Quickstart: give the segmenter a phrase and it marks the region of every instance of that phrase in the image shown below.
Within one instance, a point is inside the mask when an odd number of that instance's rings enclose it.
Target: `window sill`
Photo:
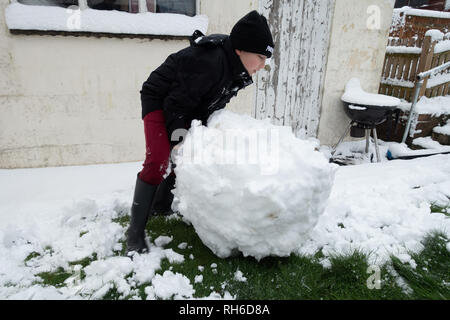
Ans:
[[[36,30],[14,29],[9,29],[10,33],[14,35],[27,35],[50,36],[60,36],[83,37],[94,37],[99,38],[106,37],[104,38],[135,39],[162,40],[189,40],[190,36],[182,36],[160,35],[133,34],[121,33],[110,33],[79,31],[80,32],[72,31],[66,31],[44,30]]]
[[[74,10],[57,7],[23,5],[19,3],[12,3],[6,8],[5,13],[6,22],[11,34],[38,35],[50,35],[104,37],[158,39],[170,40],[175,39],[187,39],[197,29],[206,34],[209,19],[201,14],[193,17],[177,14],[153,13],[131,13],[116,11],[109,11],[89,9],[81,10]]]

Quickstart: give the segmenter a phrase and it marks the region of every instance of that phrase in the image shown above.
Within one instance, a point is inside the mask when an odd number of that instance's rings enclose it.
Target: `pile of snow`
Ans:
[[[158,13],[131,13],[114,10],[97,10],[93,9],[75,10],[52,6],[41,6],[25,5],[18,3],[12,3],[5,9],[5,17],[7,25],[9,29],[29,30],[91,32],[129,34],[169,35],[178,36],[190,36],[197,29],[206,34],[208,25],[208,18],[204,15],[199,15],[192,17],[180,14]]]
[[[351,78],[346,85],[344,94],[341,98],[341,100],[348,103],[355,104],[373,106],[380,106],[387,107],[398,106],[400,102],[400,99],[393,97],[385,95],[368,93],[363,90],[360,83],[359,79],[355,78]]]
[[[306,241],[309,231],[314,227],[325,208],[333,184],[335,165],[330,164],[322,153],[315,151],[315,143],[296,138],[289,127],[275,126],[267,120],[257,120],[245,115],[240,115],[224,110],[213,113],[206,127],[194,120],[179,154],[175,158],[176,165],[175,172],[177,177],[175,193],[178,209],[185,219],[191,222],[202,241],[219,257],[227,257],[239,250],[246,256],[254,256],[257,260],[270,255],[287,256],[299,248]]]

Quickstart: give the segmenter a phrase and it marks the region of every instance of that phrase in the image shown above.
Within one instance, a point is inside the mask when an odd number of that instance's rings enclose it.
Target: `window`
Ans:
[[[35,34],[41,32],[51,33],[60,32],[64,35],[84,35],[89,36],[93,35],[108,36],[116,34],[120,37],[160,37],[190,37],[196,29],[206,34],[208,26],[208,16],[196,14],[196,4],[198,0],[17,0],[18,2],[10,3],[5,11],[5,15],[8,28],[14,34]]]
[[[395,4],[395,8],[400,8],[404,6],[407,6],[418,9],[425,9],[441,11],[447,10],[448,3],[450,2],[449,0],[396,0]]]
[[[55,6],[67,8],[67,7],[75,5],[77,6],[78,4],[78,0],[18,0],[19,3],[28,5],[47,6]]]
[[[395,4],[395,8],[401,8],[405,6],[408,6],[409,4],[409,0],[396,0]]]
[[[196,0],[146,0],[146,8],[139,9],[139,0],[86,0],[88,7],[93,9],[102,10],[112,10],[123,11],[133,13],[143,12],[168,13],[184,14],[190,16],[195,16],[196,12]],[[73,5],[78,5],[78,0],[18,0],[18,3],[30,5],[53,6],[57,6],[66,8]]]
[[[151,2],[152,3],[156,2],[156,11],[152,12],[163,13],[172,13],[185,14],[189,16],[195,16],[195,0],[147,0],[147,3]]]
[[[87,0],[87,4],[89,8],[100,10],[111,10],[124,11],[132,13],[136,13],[139,12],[139,7],[138,0]]]

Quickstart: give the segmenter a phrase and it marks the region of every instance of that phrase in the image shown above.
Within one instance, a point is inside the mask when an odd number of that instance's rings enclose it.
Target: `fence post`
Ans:
[[[413,97],[411,107],[402,141],[404,144],[409,133],[412,138],[414,135],[415,127],[417,122],[418,114],[414,114],[414,108],[416,104],[420,99],[424,95],[427,88],[427,82],[429,77],[426,77],[424,80],[416,78],[414,89]],[[434,53],[434,48],[437,41],[432,41],[432,37],[426,35],[422,45],[422,49],[416,75],[431,69],[432,61]]]
[[[434,48],[437,42],[438,41],[432,41],[432,37],[430,36],[426,36],[423,43],[418,69],[416,74],[419,74],[426,71],[431,69],[433,56],[434,56]],[[427,82],[429,77],[428,77],[424,79],[423,84],[421,88],[419,93],[418,100],[423,96],[425,95],[425,92],[427,88]]]

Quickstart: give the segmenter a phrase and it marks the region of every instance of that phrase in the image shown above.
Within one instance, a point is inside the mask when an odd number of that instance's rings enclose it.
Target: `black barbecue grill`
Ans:
[[[366,147],[365,152],[368,153],[369,149],[370,132],[372,129],[378,163],[381,161],[379,154],[376,126],[384,122],[400,104],[400,99],[384,95],[367,93],[361,87],[358,79],[354,78],[347,83],[344,95],[341,98],[345,112],[351,120],[344,134],[333,148],[332,153],[333,156],[338,146],[350,131],[350,136],[357,138],[366,137]]]
[[[388,106],[374,106],[351,103],[343,101],[344,105],[344,109],[348,117],[362,127],[366,129],[371,129],[384,122],[396,107]]]

